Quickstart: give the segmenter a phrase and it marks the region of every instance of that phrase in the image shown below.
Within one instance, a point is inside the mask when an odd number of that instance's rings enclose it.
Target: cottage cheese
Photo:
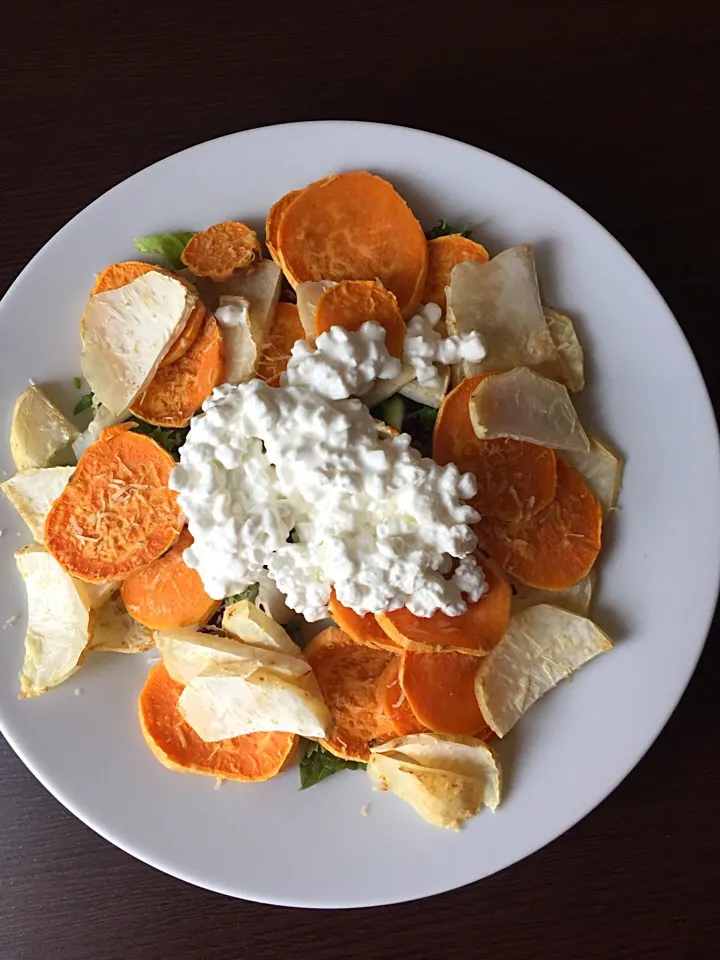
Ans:
[[[441,386],[441,377],[436,367],[437,363],[448,365],[458,363],[463,360],[479,363],[486,355],[486,347],[483,337],[476,330],[443,338],[435,328],[442,317],[441,309],[436,303],[427,303],[419,311],[408,323],[403,356],[404,361],[413,366],[416,378],[421,385],[432,388]]]
[[[367,321],[356,332],[336,325],[316,338],[314,349],[305,339],[295,342],[282,382],[294,386],[302,384],[308,385],[321,395],[333,399],[342,399],[353,395],[361,396],[368,391],[376,379],[392,380],[400,374],[401,362],[390,355],[385,345],[385,329],[378,323]]]
[[[325,616],[332,586],[341,602],[359,613],[389,611],[405,605],[418,616],[428,617],[438,610],[457,616],[488,589],[482,571],[471,554],[477,542],[469,525],[479,516],[464,500],[473,496],[477,487],[472,474],[461,475],[453,464],[442,468],[410,447],[410,437],[382,438],[368,410],[359,400],[327,398],[308,385],[272,388],[254,379],[248,383],[218,387],[203,406],[204,414],[195,418],[170,482],[188,519],[195,543],[184,553],[185,562],[198,571],[209,594],[218,599],[240,591],[267,572],[287,598],[288,605],[313,622]],[[447,574],[450,557],[461,561],[452,575]],[[286,542],[292,529],[298,542]]]

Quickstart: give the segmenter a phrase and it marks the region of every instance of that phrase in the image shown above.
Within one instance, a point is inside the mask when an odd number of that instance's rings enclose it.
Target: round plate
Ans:
[[[493,251],[525,240],[535,244],[544,300],[574,317],[589,360],[589,385],[579,405],[587,427],[607,438],[628,459],[621,502],[607,529],[596,618],[616,641],[616,648],[543,699],[501,745],[507,791],[497,814],[483,813],[457,834],[430,827],[399,799],[375,792],[363,772],[346,772],[300,793],[296,768],[264,785],[226,783],[216,791],[213,779],[180,775],[161,766],[143,743],[135,711],[149,657],[91,653],[75,677],[37,700],[17,700],[17,678],[23,651],[25,598],[12,553],[30,537],[7,503],[0,504],[2,601],[0,623],[19,614],[0,643],[0,720],[6,738],[30,769],[60,801],[97,832],[135,856],[186,881],[231,895],[270,903],[318,907],[362,906],[411,900],[472,882],[514,863],[555,838],[596,806],[641,759],[678,702],[701,652],[717,594],[720,540],[718,435],[701,374],[680,329],[654,286],[624,249],[582,209],[536,177],[483,151],[427,133],[368,123],[298,123],[249,131],[197,146],[146,169],[108,192],[65,226],[27,266],[0,305],[2,344],[0,387],[6,435],[14,400],[32,378],[70,410],[77,397],[71,379],[79,373],[78,320],[96,271],[114,261],[136,258],[132,237],[164,231],[196,229],[234,217],[262,228],[267,208],[284,193],[337,170],[368,169],[391,179],[427,227],[440,217],[474,224],[474,236]],[[1,467],[14,472],[5,440]]]

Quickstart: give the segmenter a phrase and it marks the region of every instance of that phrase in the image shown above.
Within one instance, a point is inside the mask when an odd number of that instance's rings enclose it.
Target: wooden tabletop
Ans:
[[[246,128],[297,119],[334,118],[370,119],[428,129],[483,147],[532,171],[566,193],[601,221],[638,260],[663,293],[690,341],[716,398],[719,368],[709,336],[717,328],[719,124],[716,72],[720,11],[717,3],[674,0],[564,0],[436,3],[402,0],[287,3],[93,3],[75,0],[43,4],[10,0],[2,9],[7,34],[0,63],[1,172],[0,291],[50,236],[97,195],[148,164],[199,141]],[[152,870],[99,838],[60,806],[0,740],[0,959],[5,960],[292,960],[296,958],[366,960],[469,958],[568,960],[711,958],[718,955],[720,866],[720,764],[717,747],[717,629],[678,710],[646,758],[609,799],[570,832],[530,858],[478,884],[424,902],[372,910],[317,912],[265,907],[209,894]]]

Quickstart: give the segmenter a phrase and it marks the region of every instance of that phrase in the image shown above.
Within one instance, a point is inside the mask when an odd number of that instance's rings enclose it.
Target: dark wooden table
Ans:
[[[626,0],[435,3],[401,0],[330,3],[96,3],[5,0],[0,81],[2,220],[0,227],[0,290],[63,223],[103,191],[144,166],[193,143],[237,130],[299,118],[367,118],[433,130],[486,148],[531,170],[574,198],[608,227],[642,264],[671,304],[717,397],[717,353],[708,346],[717,322],[719,117],[716,75],[720,15],[717,3]],[[708,958],[719,956],[720,768],[717,746],[718,633],[716,629],[686,696],[647,758],[602,806],[563,837],[517,866],[476,885],[424,902],[369,911],[314,912],[265,907],[212,895],[162,875],[112,847],[63,810],[0,741],[0,960],[229,960],[494,958],[592,960],[604,958]]]

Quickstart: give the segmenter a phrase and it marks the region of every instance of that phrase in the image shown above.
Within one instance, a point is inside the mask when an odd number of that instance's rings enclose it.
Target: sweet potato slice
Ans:
[[[156,265],[138,261],[128,261],[111,264],[98,274],[90,295],[91,296],[124,286],[141,276],[149,272],[156,271],[164,273],[169,272]]]
[[[381,708],[390,721],[396,733],[403,736],[418,733],[425,732],[428,728],[421,724],[413,712],[399,682],[400,657],[396,657],[388,665],[383,672],[378,682],[378,700]]]
[[[263,345],[257,362],[255,375],[259,378],[268,382],[279,376],[286,369],[292,348],[296,341],[305,338],[305,332],[300,319],[297,305],[282,302],[277,305],[267,338]]]
[[[364,615],[360,615],[350,608],[344,606],[339,602],[333,590],[329,604],[330,615],[340,628],[352,638],[355,642],[383,649],[400,651],[402,648],[385,633],[378,623],[374,615],[370,613]]]
[[[557,459],[557,490],[555,498],[549,505],[529,519],[515,523],[506,523],[486,517],[473,527],[478,537],[479,544],[500,566],[507,574],[530,586],[546,590],[566,590],[586,576],[594,564],[601,546],[602,509],[599,502],[582,478],[562,458]]]
[[[399,671],[399,680],[410,707],[418,721],[434,732],[466,735],[485,740],[491,735],[479,707],[475,692],[475,681],[479,665],[477,658],[461,653],[448,652],[436,653],[421,653],[408,650],[402,656]]]
[[[281,219],[277,237],[277,250],[285,275],[293,286],[309,281],[358,279],[363,280],[379,279],[386,288],[394,293],[404,316],[408,316],[419,302],[424,288],[427,269],[427,245],[422,228],[410,209],[389,182],[368,172],[352,172],[331,176],[309,185],[290,203]]]
[[[357,330],[367,321],[372,321],[384,327],[386,334],[386,346],[390,355],[401,358],[406,334],[406,326],[399,309],[397,300],[393,294],[374,281],[348,280],[337,283],[324,292],[318,301],[315,312],[315,334],[319,335],[337,325],[353,331]]]
[[[111,435],[92,444],[82,456],[72,477],[50,509],[45,525],[45,545],[67,572],[81,580],[99,582],[124,579],[136,570],[154,561],[174,544],[183,526],[182,514],[175,492],[168,488],[169,475],[175,464],[172,456],[150,438],[127,429],[119,433],[110,428]]]
[[[277,245],[279,229],[281,220],[289,206],[300,194],[302,190],[293,190],[286,194],[270,207],[266,220],[266,246],[273,260],[280,265],[280,261],[277,251]]]
[[[480,559],[489,589],[477,602],[469,603],[466,612],[456,617],[452,617],[440,611],[427,618],[415,616],[406,607],[384,614],[376,615],[379,624],[391,638],[404,648],[427,652],[448,650],[483,656],[499,642],[506,630],[510,615],[511,593],[509,585],[488,560]]]
[[[219,281],[227,280],[235,270],[247,267],[254,261],[262,258],[262,248],[255,232],[245,225],[235,221],[226,221],[212,226],[194,235],[185,247],[181,256],[182,261],[193,274]]]
[[[184,687],[171,678],[163,664],[158,664],[151,668],[139,699],[139,719],[143,734],[151,750],[164,765],[175,770],[247,782],[265,781],[278,774],[286,763],[297,743],[297,736],[285,733],[253,733],[213,743],[203,741],[178,713],[177,702]]]
[[[333,719],[333,728],[329,738],[320,741],[325,748],[335,755],[346,759],[367,762],[372,742],[390,739],[395,735],[392,725],[379,708],[377,695],[379,677],[394,655],[390,652],[359,644],[338,627],[330,627],[313,638],[305,649],[305,655],[313,670],[324,699]]]
[[[436,302],[445,312],[446,306],[446,288],[449,284],[452,271],[456,264],[467,261],[483,263],[489,259],[489,254],[482,245],[457,233],[436,238],[428,242],[428,266],[426,282],[422,299],[424,303]]]
[[[171,346],[164,358],[160,361],[159,369],[176,362],[185,355],[200,333],[208,316],[205,306],[199,300],[191,313],[184,327]]]
[[[149,423],[167,427],[181,427],[187,425],[192,417],[212,391],[223,379],[223,341],[219,326],[214,317],[208,315],[201,332],[185,355],[173,364],[159,369],[146,389],[131,406],[131,412]]]
[[[183,551],[193,544],[193,538],[186,526],[182,531],[177,541],[167,553],[125,580],[122,585],[121,594],[127,610],[134,619],[148,628],[156,630],[205,624],[219,607],[221,601],[213,600],[205,591],[198,572],[186,566],[183,557]]]
[[[469,501],[482,515],[508,521],[517,521],[546,507],[554,497],[557,481],[556,456],[553,450],[536,444],[509,438],[482,440],[476,436],[470,416],[469,404],[472,395],[484,376],[480,375],[463,380],[443,401],[436,422],[433,438],[433,457],[441,466],[453,461],[462,472],[470,472],[475,475],[478,488],[476,496]]]

